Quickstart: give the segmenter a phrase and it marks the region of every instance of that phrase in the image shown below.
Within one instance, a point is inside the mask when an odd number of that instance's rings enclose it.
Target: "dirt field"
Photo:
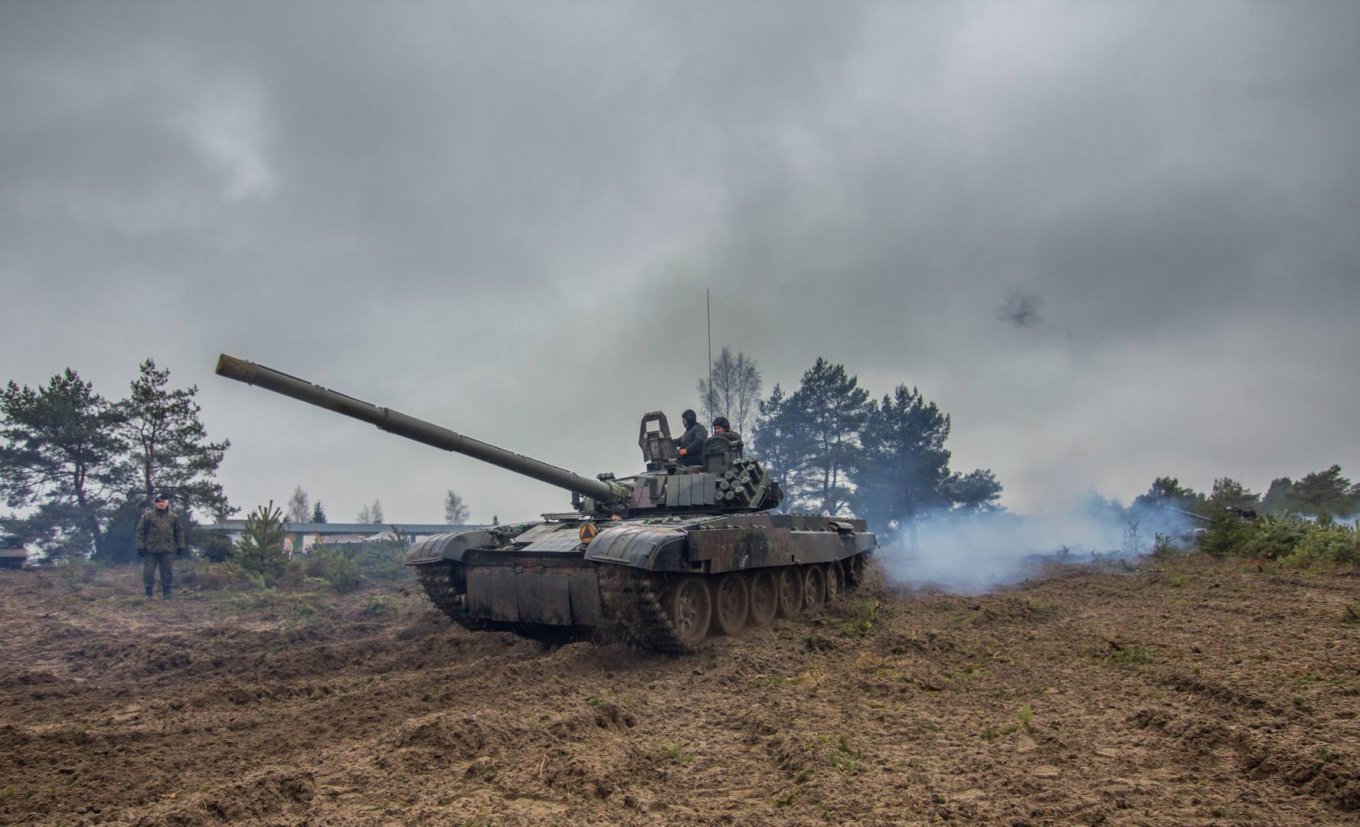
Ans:
[[[432,612],[414,587],[345,596],[191,593],[168,603],[142,600],[138,571],[105,572],[83,581],[49,571],[0,572],[0,822],[7,824],[927,824],[1354,824],[1360,812],[1360,576],[1269,571],[1199,557],[1111,570],[1064,568],[1016,588],[976,598],[869,589],[821,616],[710,643],[699,655],[675,659],[580,643],[551,650],[504,634],[469,634]]]

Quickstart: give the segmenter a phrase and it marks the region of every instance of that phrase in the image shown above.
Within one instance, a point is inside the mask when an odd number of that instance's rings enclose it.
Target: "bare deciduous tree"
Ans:
[[[301,523],[308,522],[312,514],[309,496],[298,484],[289,500],[286,514],[289,522]]]
[[[357,521],[361,523],[367,523],[380,524],[386,522],[380,501],[375,499],[374,504],[363,506],[358,514]]]
[[[447,492],[444,506],[446,522],[451,525],[460,525],[466,523],[470,515],[470,511],[462,497],[450,488]]]
[[[709,378],[702,378],[698,384],[701,406],[705,412],[707,422],[718,416],[726,416],[736,431],[745,434],[749,425],[753,425],[762,386],[761,376],[754,360],[739,352],[734,355],[725,345],[712,365],[711,385]]]

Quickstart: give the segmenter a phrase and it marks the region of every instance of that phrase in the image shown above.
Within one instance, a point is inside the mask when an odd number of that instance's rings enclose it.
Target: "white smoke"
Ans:
[[[1050,562],[1084,563],[1132,557],[1150,552],[1160,537],[1174,544],[1187,545],[1198,522],[1191,515],[1164,508],[1126,509],[1093,493],[1088,499],[1057,510],[1022,516],[1009,512],[973,513],[949,512],[918,520],[914,528],[904,525],[884,538],[876,557],[891,584],[910,588],[931,587],[962,594],[977,594],[1024,580]]]

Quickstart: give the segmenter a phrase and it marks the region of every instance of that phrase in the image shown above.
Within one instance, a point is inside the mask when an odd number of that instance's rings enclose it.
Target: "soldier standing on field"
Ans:
[[[136,544],[138,555],[144,557],[144,581],[146,596],[152,598],[154,590],[156,570],[160,569],[163,598],[170,599],[172,586],[172,555],[182,557],[186,549],[185,534],[179,515],[169,509],[169,495],[160,492],[154,502],[154,508],[143,512],[135,530]]]

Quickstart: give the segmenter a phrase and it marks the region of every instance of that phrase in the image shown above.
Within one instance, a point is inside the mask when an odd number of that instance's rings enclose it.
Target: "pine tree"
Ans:
[[[246,518],[246,525],[242,536],[233,549],[232,560],[248,572],[269,580],[281,573],[286,560],[284,545],[284,528],[283,515],[271,500],[267,506],[260,506]]]
[[[1167,507],[1197,513],[1205,509],[1207,501],[1204,495],[1180,484],[1176,477],[1160,477],[1155,479],[1148,492],[1135,498],[1132,507],[1137,510],[1150,507],[1163,509]]]
[[[801,445],[799,464],[792,472],[793,490],[797,496],[824,514],[837,515],[848,507],[851,495],[849,478],[860,453],[860,433],[868,417],[871,406],[868,392],[858,386],[857,377],[848,375],[842,365],[829,363],[820,356],[802,378],[799,389],[787,401],[787,422],[791,438]]]
[[[976,469],[967,473],[953,472],[946,482],[944,491],[953,511],[987,512],[995,511],[1001,508],[998,503],[1003,487],[990,469]]]
[[[1342,475],[1341,466],[1334,464],[1325,470],[1308,474],[1293,484],[1292,497],[1302,513],[1314,515],[1348,516],[1360,509],[1360,496],[1356,496],[1358,488]]]
[[[326,513],[320,501],[318,500],[313,507],[310,521],[314,523],[327,523],[327,518]]]
[[[1224,477],[1215,480],[1212,487],[1209,503],[1212,511],[1237,510],[1254,510],[1261,507],[1261,496],[1248,490],[1240,483],[1230,478]]]
[[[120,482],[126,478],[128,467],[123,458],[126,446],[119,432],[120,412],[69,368],[36,390],[10,381],[0,398],[0,490],[10,507],[34,507],[37,511],[21,521],[23,533],[39,541],[48,557],[87,556],[92,548],[98,558],[110,559],[113,551],[106,524],[118,505]]]
[[[778,511],[789,511],[793,503],[792,490],[794,475],[802,462],[804,446],[793,439],[790,411],[787,398],[780,385],[776,384],[769,398],[759,402],[757,415],[750,435],[751,455],[757,458],[768,473],[782,484],[787,496]]]
[[[995,510],[1003,487],[988,468],[963,473],[950,471],[951,452],[945,446],[952,429],[950,417],[924,398],[917,388],[902,384],[872,407],[862,434],[862,450],[854,475],[857,507],[876,530],[884,530],[894,523],[914,534],[922,517],[949,512],[978,512]]]
[[[147,359],[139,366],[140,374],[131,384],[130,396],[117,404],[120,415],[122,436],[132,448],[132,458],[137,470],[136,488],[147,503],[159,491],[171,493],[186,513],[196,508],[220,520],[234,512],[221,485],[213,479],[231,442],[210,443],[200,416],[201,410],[195,399],[198,390],[195,385],[185,389],[169,389],[169,370],[158,370],[153,359]]]
[[[1293,481],[1287,477],[1273,479],[1262,499],[1262,507],[1265,513],[1276,516],[1285,516],[1297,510],[1293,495]]]

